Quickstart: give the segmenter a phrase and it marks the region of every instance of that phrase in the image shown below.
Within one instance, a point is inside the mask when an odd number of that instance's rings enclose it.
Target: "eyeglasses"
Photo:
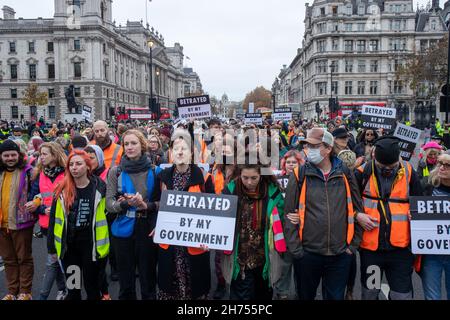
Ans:
[[[364,135],[369,136],[374,136],[374,134],[372,133],[367,133]]]
[[[450,168],[450,163],[445,163],[441,161],[438,161],[438,165],[444,168],[445,170],[449,170]]]
[[[322,145],[322,143],[318,144],[311,144],[307,143],[306,146],[308,149],[319,149]]]

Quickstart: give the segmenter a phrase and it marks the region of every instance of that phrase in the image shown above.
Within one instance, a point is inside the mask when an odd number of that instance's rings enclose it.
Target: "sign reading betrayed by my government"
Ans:
[[[381,128],[388,131],[394,130],[396,123],[396,109],[394,108],[380,107],[363,105],[362,110],[362,118],[363,128],[372,129],[379,129]]]
[[[432,197],[410,197],[411,225],[411,240],[412,252],[415,254],[450,254],[450,197],[438,196]]]
[[[198,96],[181,98],[177,99],[177,104],[179,116],[180,119],[203,119],[207,118],[207,119],[211,118],[211,110],[210,99],[208,95],[201,95],[203,96]]]
[[[400,154],[404,161],[408,161],[410,160],[418,142],[419,142],[420,136],[422,132],[421,130],[399,123],[398,123],[394,133],[394,136],[402,140],[399,144],[401,152]]]
[[[238,197],[227,195],[220,195],[201,193],[193,193],[177,191],[169,191],[165,190],[162,193],[155,232],[154,241],[156,243],[200,248],[200,245],[204,245],[211,249],[232,251],[234,238],[237,206]]]

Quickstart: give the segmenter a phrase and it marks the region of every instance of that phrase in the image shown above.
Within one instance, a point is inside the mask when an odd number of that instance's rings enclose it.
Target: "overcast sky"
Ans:
[[[247,93],[260,84],[269,89],[283,64],[289,65],[296,54],[296,50],[300,46],[304,30],[303,26],[305,2],[313,3],[312,0],[157,0],[152,0],[148,5],[149,23],[164,36],[166,46],[171,46],[178,41],[184,48],[185,55],[192,59],[185,60],[186,66],[193,67],[201,78],[205,91],[220,98],[226,92],[231,100],[242,100]],[[0,8],[7,4],[16,10],[16,17],[33,18],[40,16],[48,18],[53,16],[54,0],[0,0]],[[145,20],[145,0],[113,0],[113,16],[117,23],[126,24],[126,20],[135,21]],[[416,3],[427,4],[429,0],[414,0],[415,7]],[[445,0],[441,0],[442,7]]]

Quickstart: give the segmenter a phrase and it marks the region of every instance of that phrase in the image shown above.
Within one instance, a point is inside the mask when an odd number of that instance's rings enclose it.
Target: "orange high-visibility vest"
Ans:
[[[223,173],[216,169],[216,165],[215,164],[212,171],[213,173],[213,177],[215,192],[217,194],[221,194],[225,186],[225,177]]]
[[[198,255],[206,253],[206,251],[200,248],[188,247],[188,253],[191,255]],[[202,192],[200,186],[200,185],[189,186],[188,192],[196,193],[200,193]],[[169,247],[169,245],[163,244],[159,244],[159,245],[162,249],[167,250]],[[205,181],[209,178],[210,174],[208,173],[209,174],[205,174],[204,177]]]
[[[347,178],[344,173],[342,176],[345,184],[346,190],[348,226],[347,231],[347,244],[350,245],[354,235],[354,219],[355,213],[351,196],[351,190]],[[306,204],[306,178],[305,176],[302,186],[299,198],[299,214],[300,220],[299,237],[302,242],[303,239],[303,230],[305,222]],[[295,178],[299,181],[299,167],[294,169]]]
[[[408,246],[410,242],[410,225],[408,216],[410,207],[409,202],[409,186],[412,172],[412,168],[409,163],[402,161],[401,166],[394,181],[391,194],[388,200],[391,217],[391,222],[390,224],[384,211],[382,218],[378,208],[379,204],[383,207],[385,202],[381,201],[375,174],[374,164],[372,161],[372,173],[366,185],[362,196],[364,209],[364,212],[378,221],[381,219],[386,219],[386,223],[391,227],[390,240],[392,246],[403,248]],[[364,231],[362,241],[360,247],[374,252],[378,249],[379,241],[379,228],[375,228],[370,231]],[[358,171],[363,172],[364,168],[360,167]]]
[[[105,167],[108,169],[115,166],[119,166],[123,152],[123,148],[121,146],[114,143],[111,143],[111,144],[107,149],[103,150],[104,154],[104,159]]]
[[[56,187],[64,178],[64,172],[60,173],[53,182],[41,171],[39,178],[39,189],[41,197],[42,197],[41,204],[47,207],[51,207],[53,200],[54,191]],[[49,222],[49,215],[43,214],[45,215],[39,215],[39,225],[43,228],[48,230]]]

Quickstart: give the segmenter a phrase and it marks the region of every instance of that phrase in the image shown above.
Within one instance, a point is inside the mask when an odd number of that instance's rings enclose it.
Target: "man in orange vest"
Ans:
[[[380,291],[382,273],[385,273],[390,289],[389,299],[398,300],[412,299],[412,277],[414,257],[410,249],[409,196],[422,196],[422,190],[418,176],[409,163],[400,160],[399,139],[387,136],[377,140],[375,144],[375,159],[358,168],[355,175],[362,195],[364,209],[364,213],[357,213],[356,218],[357,223],[363,227],[364,231],[360,247],[362,292],[362,300],[376,300]]]
[[[358,188],[353,173],[336,157],[331,155],[334,141],[332,134],[322,128],[315,127],[309,131],[305,140],[308,150],[307,163],[294,171],[291,175],[286,189],[285,212],[284,230],[288,248],[294,257],[294,271],[296,275],[298,296],[302,300],[315,300],[317,289],[321,280],[323,285],[323,298],[327,300],[344,300],[345,290],[350,273],[352,259],[361,240],[362,230],[353,220],[355,213],[363,210]]]
[[[108,126],[106,122],[101,120],[94,123],[93,129],[94,133],[94,143],[102,148],[104,155],[104,159],[105,167],[108,169],[115,166],[119,165],[123,152],[123,150],[121,146],[114,143],[111,139],[108,133]]]

